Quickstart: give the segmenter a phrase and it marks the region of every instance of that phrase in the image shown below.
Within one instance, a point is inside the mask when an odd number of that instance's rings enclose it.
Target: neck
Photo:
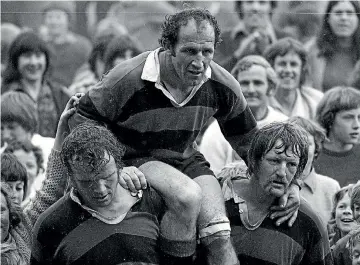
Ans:
[[[113,199],[109,205],[105,207],[91,207],[105,217],[111,217],[118,216],[122,214],[127,213],[131,208],[138,200],[138,198],[131,195],[130,191],[123,188],[122,188],[120,184],[118,184]]]
[[[263,120],[267,115],[268,113],[268,109],[267,105],[263,105],[259,107],[250,107],[251,110],[254,116],[257,121]]]
[[[55,43],[60,43],[64,42],[65,39],[67,35],[67,31],[63,32],[56,33],[54,34],[53,32],[49,32],[49,36],[51,41]]]
[[[352,37],[341,37],[337,39],[337,41],[338,45],[342,48],[347,48],[352,47],[353,44]]]
[[[285,108],[290,111],[293,109],[296,99],[297,96],[296,89],[283,89],[280,86],[275,95],[275,97],[280,104]]]
[[[28,81],[30,80],[25,79],[21,79],[21,83],[22,83],[25,90],[29,93],[32,98],[36,101],[39,95],[42,85],[42,80]]]
[[[325,142],[324,145],[325,148],[331,151],[338,152],[342,152],[349,151],[353,148],[353,144],[348,144],[341,142],[337,140],[331,135],[329,135],[329,141]]]

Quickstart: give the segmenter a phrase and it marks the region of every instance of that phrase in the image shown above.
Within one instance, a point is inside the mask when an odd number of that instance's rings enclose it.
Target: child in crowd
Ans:
[[[323,149],[318,158],[314,163],[314,167],[319,174],[325,175],[333,178],[338,181],[341,187],[358,181],[360,169],[360,145],[358,145],[360,134],[360,91],[350,87],[336,87],[327,91],[322,99],[319,103],[316,113],[316,118],[319,123],[326,131],[329,141],[324,142]]]
[[[37,134],[38,122],[39,120],[35,103],[31,100],[27,94],[21,92],[11,91],[2,95],[1,100],[1,146],[8,145],[14,141],[18,141],[22,142],[26,141],[30,142],[35,146],[39,146],[43,153],[43,160],[46,162],[54,142],[53,138],[43,137]],[[46,164],[42,166],[46,169]]]
[[[360,251],[359,245],[356,248],[356,241],[360,241],[358,236],[360,231],[360,180],[352,187],[351,198],[351,208],[354,220],[355,220],[355,225],[348,234],[339,240],[333,248],[333,254],[335,265],[343,265],[360,264],[360,258],[359,260]]]
[[[328,229],[330,237],[330,245],[333,246],[342,238],[345,236],[356,227],[356,222],[355,222],[351,208],[351,200],[350,200],[353,188],[353,183],[341,189],[335,194],[334,199],[334,206],[333,210],[331,214],[331,219],[328,225]]]
[[[301,176],[302,181],[302,188],[300,191],[300,195],[307,200],[312,207],[314,211],[318,213],[325,225],[327,224],[330,219],[333,206],[333,199],[336,192],[340,190],[340,185],[336,180],[316,173],[313,164],[321,151],[322,145],[326,137],[324,129],[312,121],[301,117],[297,116],[289,119],[289,122],[302,126],[308,134],[309,149],[308,154],[308,160],[304,170]]]
[[[28,193],[24,192],[24,196],[30,199],[34,197],[36,191],[40,188],[42,180],[44,179],[43,156],[41,149],[28,141],[16,141],[11,143],[10,143],[8,147],[6,148],[5,152],[13,154],[26,169],[28,177]]]

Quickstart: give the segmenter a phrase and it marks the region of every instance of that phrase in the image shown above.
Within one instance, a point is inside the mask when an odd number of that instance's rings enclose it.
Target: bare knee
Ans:
[[[197,183],[190,179],[188,179],[188,181],[187,185],[182,188],[183,189],[178,190],[178,194],[176,196],[176,201],[172,204],[174,204],[174,210],[178,212],[178,214],[187,215],[198,215],[201,207],[202,195],[202,191],[200,187]]]

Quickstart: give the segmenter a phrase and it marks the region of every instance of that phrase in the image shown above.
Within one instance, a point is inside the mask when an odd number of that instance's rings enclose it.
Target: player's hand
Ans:
[[[145,176],[138,168],[131,166],[129,167],[125,167],[123,168],[119,177],[119,182],[122,187],[131,191],[132,192],[136,192],[140,190],[148,188],[147,187],[147,182]]]
[[[270,208],[272,212],[270,216],[271,219],[277,219],[276,221],[276,225],[279,225],[286,221],[288,221],[289,228],[290,227],[291,227],[295,221],[297,217],[298,213],[298,210],[300,206],[300,193],[299,188],[296,184],[291,184],[287,191],[279,200],[279,205],[275,205]]]
[[[61,150],[61,146],[64,140],[68,134],[69,134],[70,130],[68,123],[70,117],[74,114],[79,103],[80,98],[85,94],[83,93],[76,93],[75,95],[70,98],[65,107],[65,108],[60,117],[57,129],[54,145],[54,149],[59,151]]]

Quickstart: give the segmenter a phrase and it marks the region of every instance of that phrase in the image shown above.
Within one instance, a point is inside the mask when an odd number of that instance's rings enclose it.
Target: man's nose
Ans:
[[[102,179],[95,181],[94,185],[93,186],[93,191],[96,193],[104,193],[102,192],[106,191],[106,181]]]
[[[284,177],[286,177],[286,171],[287,167],[286,166],[286,162],[281,162],[278,167],[278,168],[277,172],[279,176]]]
[[[11,130],[7,129],[8,128],[5,128],[1,129],[1,136],[4,141],[6,141],[10,139],[11,139]]]

